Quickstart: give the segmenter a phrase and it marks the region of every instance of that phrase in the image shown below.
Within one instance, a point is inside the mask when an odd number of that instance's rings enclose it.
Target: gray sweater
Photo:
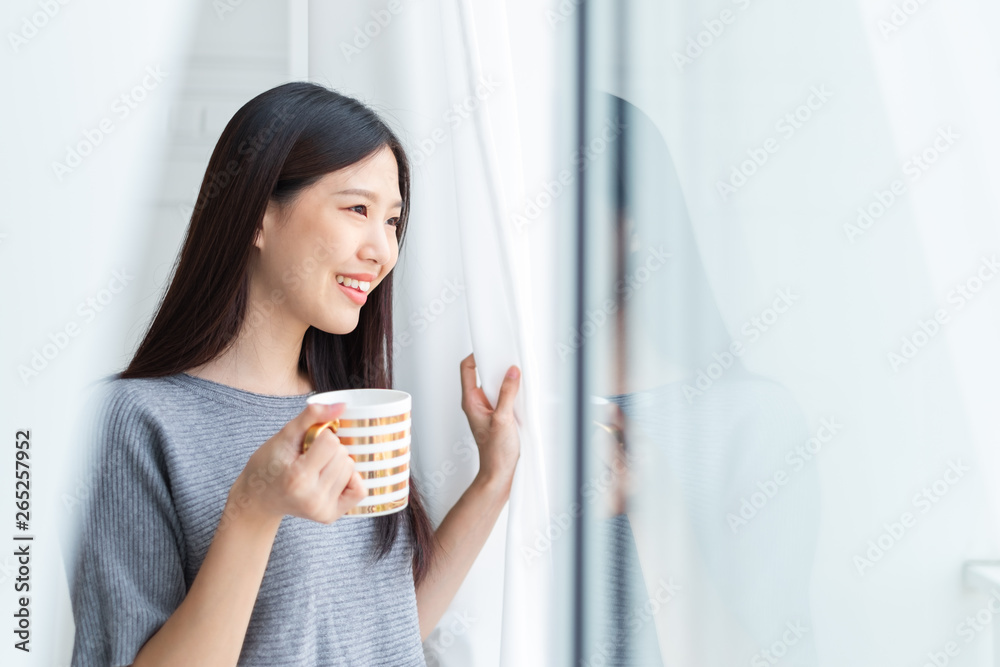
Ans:
[[[72,667],[128,665],[184,599],[210,546],[230,489],[252,453],[305,407],[306,396],[269,396],[252,393],[184,374],[154,379],[115,379],[108,383],[96,415],[89,498],[70,570],[71,598],[76,627]],[[412,546],[405,529],[401,530],[391,553],[376,563],[373,556],[374,519],[345,517],[329,525],[287,515],[280,524],[242,647],[239,665],[299,666],[358,665],[424,666],[411,565]]]

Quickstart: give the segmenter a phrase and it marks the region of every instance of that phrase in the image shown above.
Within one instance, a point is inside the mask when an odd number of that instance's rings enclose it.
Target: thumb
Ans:
[[[496,411],[504,412],[513,410],[513,405],[516,393],[518,389],[520,380],[520,369],[516,366],[511,366],[506,375],[501,386],[497,402]]]
[[[340,416],[344,411],[346,407],[345,403],[326,404],[314,403],[308,405],[289,425],[295,424],[292,428],[301,434],[310,426],[317,423],[321,423],[333,420]]]
[[[287,423],[284,428],[286,439],[298,448],[301,448],[305,433],[313,424],[320,424],[334,420],[342,414],[347,406],[343,403],[331,404],[316,404],[308,404],[300,414]]]

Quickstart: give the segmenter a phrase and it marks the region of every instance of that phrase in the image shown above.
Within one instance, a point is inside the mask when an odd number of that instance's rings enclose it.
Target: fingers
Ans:
[[[296,448],[296,455],[303,453],[304,442],[306,434],[311,427],[333,421],[342,414],[346,406],[342,403],[329,405],[317,404],[310,404],[298,416],[287,424],[288,437],[294,444]],[[317,441],[328,432],[333,432],[329,429],[324,429],[316,434]]]
[[[345,403],[328,405],[308,404],[301,413],[287,423],[273,440],[279,458],[285,459],[286,469],[282,476],[284,481],[278,492],[283,495],[287,513],[325,523],[332,523],[364,498],[367,492],[360,475],[354,469],[354,462],[331,428],[318,429],[307,452],[301,452],[306,433],[311,427],[334,421],[345,411]]]
[[[339,497],[355,473],[354,462],[347,453],[346,447],[337,443],[331,449],[331,457],[325,465],[319,472],[319,484],[321,488],[328,490],[332,499]]]
[[[338,448],[344,449],[338,438],[328,427],[319,432],[306,452],[300,456],[300,461],[305,467],[320,471],[338,454]],[[299,438],[300,444],[305,435]],[[343,454],[346,456],[346,449]]]
[[[496,410],[512,410],[514,400],[519,386],[520,376],[520,370],[516,365],[509,368],[501,387],[497,402]],[[476,366],[473,352],[460,362],[460,372],[463,396],[467,400],[471,400],[478,388],[476,380]],[[515,377],[510,377],[513,372]]]
[[[341,496],[341,502],[347,503],[344,507],[345,511],[356,505],[367,496],[367,491],[360,473],[354,471],[351,477]]]
[[[511,366],[502,383],[497,401],[496,412],[505,412],[512,411],[515,398],[520,382],[520,373],[517,366]]]
[[[347,404],[341,403],[328,405],[320,404],[310,404],[298,415],[286,424],[287,434],[301,446],[305,432],[311,425],[333,420],[343,413]]]
[[[337,418],[343,413],[346,408],[346,404],[342,403],[326,404],[314,403],[308,405],[296,419],[302,419],[305,426],[310,425],[319,421],[328,421]]]
[[[320,478],[320,486],[324,491],[332,506],[336,506],[337,517],[348,511],[366,497],[367,492],[360,474],[354,468],[354,461],[346,453],[346,449],[340,446],[344,452],[343,460],[339,454],[323,469]]]
[[[477,388],[476,377],[476,368],[474,356],[471,352],[469,355],[460,362],[460,375],[463,394],[467,394]]]

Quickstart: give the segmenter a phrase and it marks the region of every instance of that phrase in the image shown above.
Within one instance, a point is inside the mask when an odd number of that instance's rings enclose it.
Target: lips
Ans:
[[[363,305],[367,299],[367,294],[358,289],[346,286],[338,283],[338,289],[342,291],[346,296],[359,305]]]

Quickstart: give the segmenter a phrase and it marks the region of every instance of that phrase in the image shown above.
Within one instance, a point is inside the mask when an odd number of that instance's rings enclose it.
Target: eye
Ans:
[[[357,205],[349,208],[348,210],[362,209],[363,210],[359,212],[363,215],[366,215],[367,208],[366,205]]]
[[[398,224],[400,218],[398,217],[393,217],[395,218],[390,218],[387,222],[387,224],[391,224],[391,226],[396,227]]]

